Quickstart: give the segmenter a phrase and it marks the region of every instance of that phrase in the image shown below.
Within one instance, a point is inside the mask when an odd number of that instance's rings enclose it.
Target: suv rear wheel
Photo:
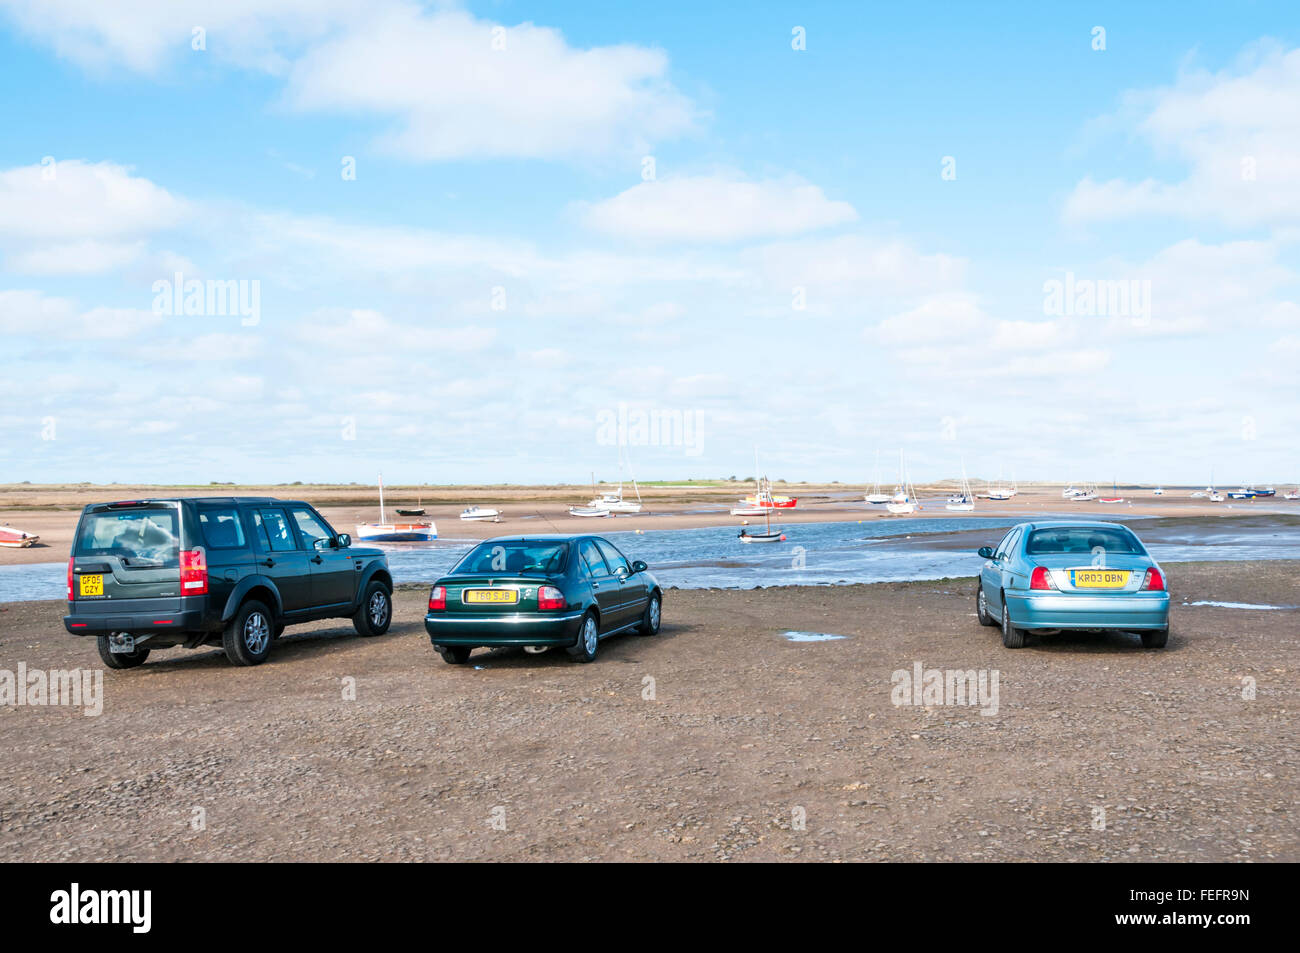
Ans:
[[[99,635],[97,639],[97,646],[100,657],[108,668],[119,670],[136,667],[144,663],[148,656],[150,650],[146,648],[141,648],[129,653],[113,653],[110,649],[109,635]]]
[[[387,632],[391,622],[392,612],[391,591],[380,580],[372,580],[365,588],[359,608],[352,618],[354,626],[358,634],[364,637],[370,637],[382,635]]]
[[[270,610],[261,602],[251,600],[244,603],[223,631],[222,645],[229,661],[236,666],[248,666],[260,664],[269,655],[274,629],[274,624]]]

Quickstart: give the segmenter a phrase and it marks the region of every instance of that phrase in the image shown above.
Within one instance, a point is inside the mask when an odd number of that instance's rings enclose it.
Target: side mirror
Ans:
[[[350,535],[345,533],[340,533],[336,538],[336,548],[343,549],[350,547],[351,541]]]
[[[637,560],[632,562],[631,567],[633,573],[640,573],[648,570],[648,565],[643,561]]]
[[[983,546],[978,549],[977,554],[981,557],[987,559],[992,559],[994,555],[994,549],[990,546]]]

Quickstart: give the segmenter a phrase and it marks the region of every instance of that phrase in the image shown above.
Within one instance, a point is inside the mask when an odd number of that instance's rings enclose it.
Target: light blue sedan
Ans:
[[[1163,648],[1169,635],[1169,596],[1163,571],[1131,530],[1121,524],[1056,521],[1024,523],[1012,527],[996,547],[981,547],[977,553],[986,560],[981,570],[977,595],[977,615],[982,626],[1001,625],[1003,644],[1009,648],[1023,648],[1028,630],[1131,630],[1139,632],[1145,648]]]

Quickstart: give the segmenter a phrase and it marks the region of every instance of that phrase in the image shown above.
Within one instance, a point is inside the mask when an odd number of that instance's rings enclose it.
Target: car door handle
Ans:
[[[267,568],[272,567],[276,564],[273,558],[268,558],[263,561],[263,563]]]
[[[316,564],[321,564],[323,561],[321,556],[317,555],[310,561]]]
[[[601,583],[593,581],[591,584],[593,589],[599,588]]]

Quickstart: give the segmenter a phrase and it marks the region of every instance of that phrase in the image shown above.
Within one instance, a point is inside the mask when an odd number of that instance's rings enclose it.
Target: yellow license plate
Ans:
[[[465,590],[463,599],[466,604],[514,604],[518,602],[519,595],[517,590],[507,589],[482,589],[478,590]]]
[[[1109,589],[1125,588],[1128,584],[1130,575],[1129,571],[1097,569],[1099,570],[1073,570],[1072,575],[1072,585],[1076,588]]]
[[[104,594],[103,585],[103,576],[100,574],[80,575],[79,592],[80,596],[101,596]]]

